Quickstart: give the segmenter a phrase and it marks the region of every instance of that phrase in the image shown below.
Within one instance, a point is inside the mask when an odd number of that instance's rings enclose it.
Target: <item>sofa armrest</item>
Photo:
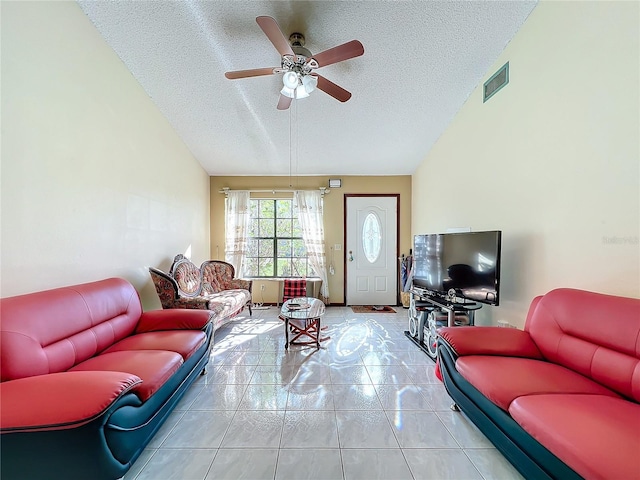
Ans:
[[[473,355],[496,355],[544,359],[529,333],[518,329],[499,327],[465,326],[467,327],[442,327],[437,330],[440,338],[450,345],[453,350],[458,356]]]
[[[135,332],[138,333],[167,330],[203,330],[211,320],[213,312],[208,310],[190,309],[169,309],[167,310],[156,310],[144,312],[141,316]]]
[[[226,289],[243,289],[247,290],[251,293],[252,284],[252,280],[236,279],[232,279],[225,284]]]
[[[32,431],[55,430],[73,428],[86,424],[103,414],[120,398],[142,381],[138,376],[127,373],[110,371],[83,371],[79,372],[65,372],[27,377],[0,383],[0,396],[2,400],[2,407],[0,411],[0,433]]]

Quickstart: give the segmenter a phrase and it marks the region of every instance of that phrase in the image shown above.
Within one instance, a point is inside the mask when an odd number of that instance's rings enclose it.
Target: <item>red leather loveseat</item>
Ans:
[[[0,447],[2,479],[117,479],[124,475],[185,392],[206,366],[213,341],[213,330],[209,312],[205,310],[163,310],[143,312],[138,294],[131,284],[122,279],[111,279],[1,299],[0,346]]]
[[[557,289],[535,299],[530,307],[524,330],[494,327],[440,328],[438,344],[439,363],[446,389],[459,407],[485,434],[526,479],[597,479],[628,480],[640,478],[640,300],[569,289]]]

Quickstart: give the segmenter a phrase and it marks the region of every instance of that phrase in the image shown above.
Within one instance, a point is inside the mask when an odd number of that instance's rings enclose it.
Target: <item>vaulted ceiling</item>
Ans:
[[[208,173],[214,175],[400,175],[413,173],[470,95],[475,87],[487,78],[488,70],[537,4],[535,0],[507,1],[179,1],[82,1],[78,3]],[[357,38],[364,45],[365,55],[322,68],[317,72],[352,93],[351,99],[343,104],[318,89],[305,99],[295,100],[289,110],[276,110],[282,84],[281,74],[228,81],[225,71],[280,66],[280,56],[256,22],[256,16],[273,16],[286,38],[295,31],[304,34],[307,48],[314,54]]]

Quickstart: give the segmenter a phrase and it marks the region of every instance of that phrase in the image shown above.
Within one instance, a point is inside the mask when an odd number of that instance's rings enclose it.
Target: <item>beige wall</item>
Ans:
[[[485,80],[508,60],[510,64],[510,83],[483,105],[481,86],[474,92],[413,176],[413,233],[439,232],[451,227],[470,227],[474,230],[497,229],[503,230],[502,306],[483,308],[479,320],[490,324],[502,319],[521,327],[531,298],[557,287],[571,287],[635,297],[640,295],[639,221],[640,217],[639,160],[639,4],[635,2],[541,2],[486,76]]]
[[[344,242],[344,194],[381,193],[400,194],[400,235],[399,244],[401,253],[408,254],[411,244],[411,176],[335,176],[342,179],[342,188],[334,189],[324,197],[325,241],[327,256],[331,254],[330,247]],[[222,188],[240,189],[291,188],[317,188],[328,185],[329,177],[325,176],[295,177],[290,181],[289,177],[211,177],[211,258],[224,259],[224,195],[217,192]],[[329,276],[330,303],[335,304],[344,304],[344,249],[334,253],[335,274]],[[257,279],[254,283],[253,293],[254,301],[272,303],[277,301],[277,283]],[[265,288],[263,296],[259,286],[264,284]]]
[[[147,266],[168,267],[173,256],[190,248],[194,259],[203,260],[209,255],[209,178],[140,86],[105,42],[75,2],[3,2],[1,6],[2,45],[1,252],[1,295],[7,296],[115,276],[126,277],[140,291],[145,308],[159,308],[159,303],[148,274]]]

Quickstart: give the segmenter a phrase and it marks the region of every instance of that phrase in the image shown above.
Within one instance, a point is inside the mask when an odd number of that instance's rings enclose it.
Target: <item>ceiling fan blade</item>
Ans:
[[[280,110],[285,110],[289,108],[291,104],[293,99],[291,98],[281,94],[278,102],[277,109]]]
[[[258,16],[256,21],[265,34],[269,39],[281,56],[288,55],[296,57],[288,41],[285,37],[277,23],[272,17],[266,16]]]
[[[341,102],[346,102],[351,98],[352,94],[346,90],[334,83],[325,78],[320,75],[316,75],[318,80],[317,88],[323,91],[329,95],[335,98]]]
[[[315,60],[321,68],[322,67],[363,55],[364,51],[363,45],[358,40],[354,40],[324,51],[310,57]]]
[[[262,68],[245,70],[233,71],[225,73],[225,77],[229,79],[236,79],[268,75],[274,74],[277,67],[268,67],[266,68]]]

